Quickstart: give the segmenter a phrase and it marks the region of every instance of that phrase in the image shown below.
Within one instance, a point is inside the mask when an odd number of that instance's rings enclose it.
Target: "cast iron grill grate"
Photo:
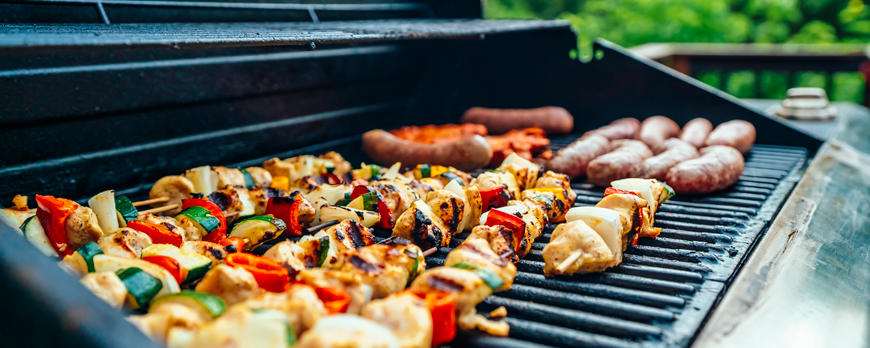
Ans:
[[[510,338],[498,338],[469,334],[459,337],[453,346],[503,347],[576,346],[688,346],[717,299],[760,234],[764,231],[799,178],[807,158],[807,152],[802,148],[756,145],[747,158],[744,174],[732,188],[714,194],[695,196],[678,195],[663,205],[656,217],[657,226],[664,229],[656,239],[643,238],[627,250],[622,264],[600,274],[553,278],[543,277],[542,250],[549,240],[553,225],[533,244],[531,253],[517,264],[518,272],[513,288],[489,297],[477,307],[482,314],[503,305],[508,311],[507,322],[511,325]],[[603,188],[576,181],[572,186],[578,195],[575,206],[593,206],[603,197]],[[468,236],[467,232],[456,236],[452,245],[427,258],[430,267],[441,266],[448,252]],[[555,151],[569,144],[575,138],[559,138],[551,142]]]

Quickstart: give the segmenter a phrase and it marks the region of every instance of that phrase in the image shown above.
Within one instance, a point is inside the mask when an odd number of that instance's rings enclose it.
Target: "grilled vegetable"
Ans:
[[[67,199],[36,195],[35,197],[38,205],[36,216],[44,230],[52,248],[61,256],[65,256],[69,255],[73,252],[68,245],[68,239],[65,226],[66,220],[78,208],[77,204]]]
[[[269,199],[265,213],[273,216],[286,224],[287,234],[290,236],[302,236],[302,227],[299,218],[300,214],[299,210],[302,204],[304,198],[300,195],[296,196],[286,197],[273,197]]]
[[[267,258],[245,253],[232,253],[226,257],[226,263],[230,266],[243,268],[252,274],[256,280],[260,288],[273,292],[283,292],[289,280],[289,275],[287,270],[281,265],[275,261]]]
[[[153,256],[165,256],[176,260],[183,268],[187,270],[187,275],[184,279],[183,283],[188,284],[203,277],[211,267],[211,259],[191,251],[180,249],[176,246],[165,244],[155,244],[142,249],[142,258]]]
[[[521,218],[504,211],[500,209],[511,208],[506,206],[505,208],[493,209],[486,213],[486,219],[483,225],[490,226],[494,226],[499,225],[504,226],[513,232],[513,241],[514,245],[512,246],[515,252],[519,252],[525,235],[525,223]]]
[[[194,198],[190,199],[186,199],[182,200],[182,215],[188,208],[195,207],[201,207],[207,210],[213,217],[217,218],[219,222],[219,226],[211,231],[207,234],[202,235],[202,240],[210,242],[218,243],[227,236],[227,224],[222,210],[215,204],[205,199],[199,198]]]
[[[178,284],[181,284],[187,275],[187,270],[181,267],[181,265],[174,259],[166,256],[159,255],[147,256],[141,259],[161,267],[168,271],[171,274]]]
[[[132,267],[116,271],[118,276],[124,284],[128,292],[128,304],[134,309],[145,307],[161,290],[163,286],[160,280],[137,267]]]
[[[221,226],[221,220],[213,215],[209,210],[199,206],[191,206],[178,214],[175,218],[180,223],[184,223],[184,221],[188,221],[199,230],[201,236],[205,236],[217,229]]]
[[[351,219],[361,223],[364,227],[370,227],[376,224],[380,220],[380,216],[378,213],[374,212],[359,210],[346,207],[327,205],[321,208],[320,218],[321,222],[340,221],[347,219]]]
[[[129,268],[138,268],[157,279],[163,284],[157,295],[162,295],[180,292],[179,285],[173,276],[167,271],[161,267],[140,259],[132,259],[113,256],[103,254],[101,255],[95,255],[93,258],[95,272],[115,272]]]
[[[275,238],[282,234],[286,228],[286,224],[280,219],[275,218],[269,215],[263,216],[255,216],[245,219],[234,226],[229,236],[241,238],[245,241],[245,249],[252,250],[264,242]]]
[[[226,303],[220,298],[211,294],[203,293],[189,290],[185,290],[178,293],[162,296],[153,300],[150,307],[153,309],[164,303],[178,303],[190,308],[194,308],[198,310],[207,318],[216,318],[223,314],[227,309]]]
[[[244,176],[244,180],[245,186],[248,189],[252,189],[255,185],[256,187],[254,180],[252,176],[247,169],[239,167],[238,169],[242,174]]]
[[[116,196],[115,199],[114,206],[116,210],[116,214],[118,221],[118,227],[127,227],[127,223],[131,221],[136,220],[139,214],[137,208],[134,206],[129,198],[125,196]],[[113,230],[103,230],[108,233]]]
[[[380,193],[370,186],[356,186],[351,196],[354,200],[346,207],[354,209],[370,211],[378,211],[379,217],[378,226],[382,228],[389,229],[393,228],[393,217],[392,210],[388,207],[384,198]]]
[[[112,190],[107,190],[91,198],[88,202],[89,207],[93,210],[97,217],[100,228],[104,231],[109,232],[119,228],[119,223],[115,203],[116,199]]]
[[[53,247],[47,236],[45,231],[41,225],[38,218],[35,216],[31,216],[22,224],[20,228],[29,242],[41,252],[45,255],[51,257],[58,257],[58,253]]]
[[[451,266],[451,267],[456,268],[468,270],[473,272],[479,277],[494,291],[499,288],[504,284],[502,280],[494,273],[484,268],[480,267],[476,265],[465,263],[458,263]]]
[[[217,184],[217,174],[211,170],[211,166],[201,166],[187,171],[184,176],[189,179],[194,188],[194,192],[207,196],[218,189]]]
[[[87,265],[88,272],[92,273],[95,272],[94,263],[93,258],[97,255],[102,255],[103,253],[102,249],[98,245],[97,243],[91,242],[79,248],[74,254],[79,254]]]
[[[148,223],[146,222],[136,220],[129,223],[127,228],[129,228],[143,233],[149,236],[153,244],[170,244],[177,247],[182,245],[183,239],[181,235],[170,230],[165,226],[161,224]]]

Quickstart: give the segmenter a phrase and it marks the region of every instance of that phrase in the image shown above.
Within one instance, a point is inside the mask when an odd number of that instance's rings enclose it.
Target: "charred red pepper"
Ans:
[[[351,195],[351,200],[355,199],[365,194],[373,193],[377,198],[377,211],[380,215],[380,219],[378,223],[379,228],[392,229],[394,222],[391,209],[386,204],[385,200],[381,194],[373,188],[369,186],[356,186]]]
[[[510,198],[505,188],[500,186],[480,191],[482,203],[482,211],[486,211],[490,209],[495,208],[506,206]]]
[[[239,252],[228,254],[225,260],[227,265],[234,267],[240,267],[250,272],[254,277],[260,287],[271,292],[283,292],[289,281],[289,275],[287,270],[280,264],[274,260],[246,253]]]
[[[287,224],[287,229],[282,233],[292,236],[302,236],[302,227],[299,221],[299,208],[303,201],[297,196],[300,193],[296,192],[289,197],[273,197],[269,199],[265,213],[283,221]]]
[[[225,216],[220,208],[215,204],[206,199],[198,198],[182,199],[182,211],[193,206],[198,206],[206,209],[215,217],[219,219],[220,223],[219,227],[212,231],[202,238],[203,241],[218,243],[227,236],[227,225]]]
[[[240,251],[244,250],[244,247],[245,243],[243,239],[239,237],[230,237],[224,239],[219,242],[220,245],[228,246],[232,246],[237,250],[235,251]]]
[[[66,219],[78,208],[78,204],[67,199],[36,195],[35,198],[38,205],[36,215],[47,236],[53,247],[61,258],[71,254],[73,252],[68,245],[68,240],[65,228]]]
[[[327,183],[333,185],[341,184],[344,181],[333,173],[326,173],[322,175],[322,179]]]
[[[608,196],[614,194],[625,194],[638,196],[637,193],[630,191],[620,189],[612,188],[614,187],[609,187],[604,191],[604,196]]]
[[[413,293],[420,298],[423,299],[430,311],[433,324],[433,332],[431,344],[434,347],[451,341],[455,338],[456,332],[456,323],[455,300],[453,294],[440,291],[425,293],[417,292]]]
[[[516,244],[514,247],[515,251],[519,250],[522,241],[525,235],[525,223],[521,218],[499,210],[493,209],[488,212],[485,224],[487,226],[492,226],[501,225],[513,231],[513,239]]]
[[[177,280],[178,284],[181,284],[187,276],[188,270],[180,266],[179,262],[171,257],[160,255],[156,255],[152,256],[147,256],[142,258],[142,260],[152,263],[161,267],[165,269]]]
[[[333,287],[315,287],[315,291],[320,300],[322,301],[329,314],[335,314],[344,313],[347,311],[350,301],[350,296],[345,290]]]
[[[180,248],[184,240],[181,235],[173,232],[163,225],[134,220],[128,223],[127,227],[143,233],[149,236],[154,244],[170,244]]]

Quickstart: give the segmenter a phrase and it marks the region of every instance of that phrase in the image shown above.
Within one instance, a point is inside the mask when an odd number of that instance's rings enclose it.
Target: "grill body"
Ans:
[[[472,106],[519,108],[559,105],[573,113],[578,134],[622,117],[669,116],[680,124],[701,115],[716,124],[733,119],[747,119],[761,131],[737,186],[714,195],[678,197],[662,206],[657,219],[663,235],[628,248],[624,264],[601,274],[553,279],[543,278],[541,252],[550,235],[546,233],[519,264],[515,288],[488,298],[479,308],[508,307],[511,338],[494,338],[464,332],[454,346],[508,347],[561,346],[687,346],[803,172],[806,161],[822,142],[750,109],[737,100],[653,62],[636,57],[603,40],[594,45],[604,58],[585,63],[569,58],[578,41],[566,23],[554,21],[486,21],[472,18],[481,16],[469,2],[421,3],[412,19],[360,21],[351,16],[313,24],[313,15],[345,13],[323,8],[294,23],[269,23],[257,16],[258,23],[195,23],[38,25],[25,7],[46,5],[39,1],[2,4],[24,19],[0,27],[0,103],[4,110],[0,123],[0,197],[4,202],[16,194],[48,194],[81,200],[108,188],[141,199],[156,179],[201,165],[260,165],[265,159],[336,150],[355,164],[368,160],[360,151],[359,135],[367,130],[417,124],[457,122],[462,111]],[[113,311],[32,248],[6,225],[0,225],[0,297],[20,299],[9,304],[7,322],[0,329],[14,346],[126,347],[154,345]],[[51,5],[80,6],[107,4],[109,19],[133,18],[123,12],[154,2],[66,1]],[[577,180],[578,205],[594,205],[603,195],[602,189]],[[56,328],[53,335],[29,335],[23,328],[38,326]],[[166,21],[165,5],[149,12],[153,22]],[[432,267],[442,263],[448,248],[428,258]],[[553,139],[554,148],[567,145],[578,135]]]

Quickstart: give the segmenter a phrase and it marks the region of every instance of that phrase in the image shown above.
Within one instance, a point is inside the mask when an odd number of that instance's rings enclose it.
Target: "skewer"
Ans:
[[[556,270],[560,273],[564,273],[570,265],[571,265],[575,262],[584,254],[582,250],[577,250],[573,252],[572,252],[563,262],[556,267]]]
[[[337,224],[340,222],[337,220],[333,220],[313,226],[307,229],[308,233],[311,234],[315,233],[320,230]]]
[[[152,199],[145,200],[143,201],[134,202],[131,204],[135,207],[136,207],[157,203],[168,202],[171,198],[167,196],[168,197],[160,197]]]
[[[225,218],[230,218],[240,214],[240,212],[238,211],[234,211],[236,212],[229,213],[225,215]]]
[[[171,204],[169,205],[163,206],[139,212],[138,216],[141,216],[147,213],[151,213],[154,214],[162,212],[171,210],[176,208],[180,206],[177,204]]]
[[[422,253],[422,256],[425,257],[435,253],[438,249],[437,247],[433,247],[433,248],[427,250]]]

